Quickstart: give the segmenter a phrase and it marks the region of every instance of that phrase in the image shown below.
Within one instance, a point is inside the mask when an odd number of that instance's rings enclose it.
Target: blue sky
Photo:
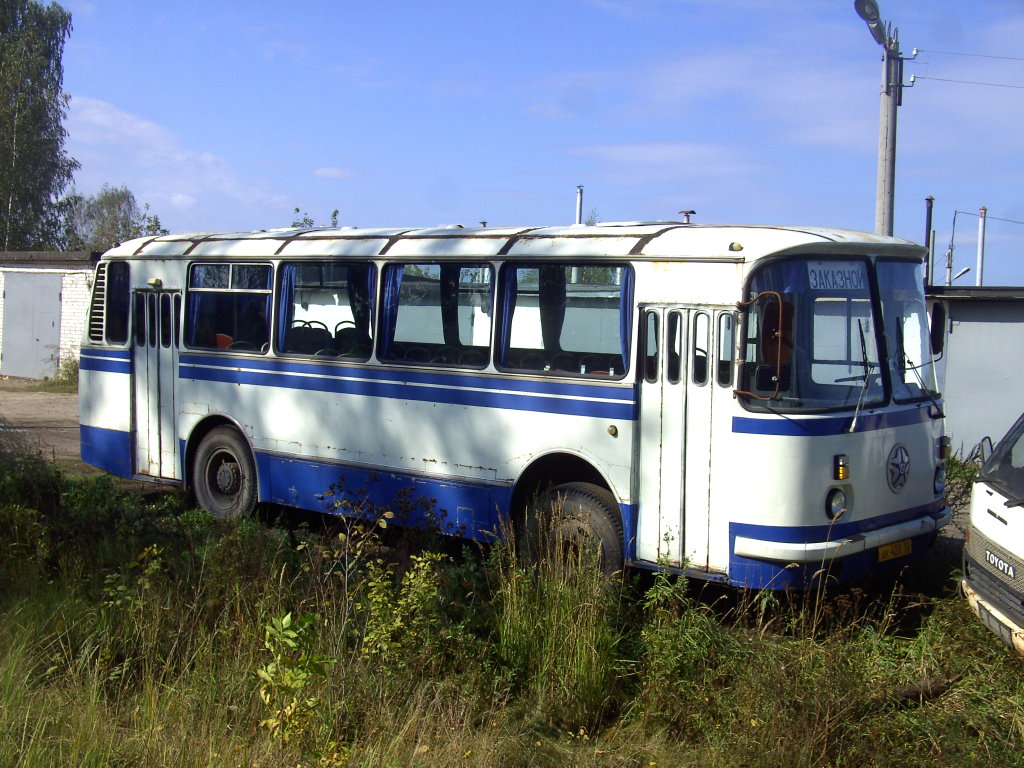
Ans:
[[[104,184],[127,185],[172,231],[245,230],[289,225],[297,206],[323,224],[337,208],[342,224],[364,227],[450,224],[539,225],[573,222],[577,184],[585,185],[584,209],[605,221],[678,219],[679,210],[695,209],[697,223],[817,224],[873,230],[879,115],[880,49],[848,0],[333,0],[295,0],[291,3],[128,0],[66,0],[75,27],[64,55],[65,89],[71,96],[68,149],[81,163],[76,189],[92,194]],[[895,235],[918,241],[924,239],[924,197],[934,195],[938,261],[936,282],[941,282],[955,214],[954,272],[973,267],[957,284],[974,284],[979,205],[989,207],[984,284],[1024,286],[1024,223],[1024,105],[1024,89],[966,84],[952,80],[1024,86],[1024,15],[1022,0],[879,0],[883,17],[898,26],[903,51],[922,50],[904,71],[919,76],[899,111]]]

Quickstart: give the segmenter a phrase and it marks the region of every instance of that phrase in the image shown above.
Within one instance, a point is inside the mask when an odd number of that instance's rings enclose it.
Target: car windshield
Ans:
[[[997,484],[1005,494],[1015,499],[1024,498],[1024,416],[1022,416],[998,444],[993,453],[983,466],[978,479]]]

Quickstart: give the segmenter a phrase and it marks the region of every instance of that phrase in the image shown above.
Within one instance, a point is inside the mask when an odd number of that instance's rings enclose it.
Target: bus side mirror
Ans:
[[[944,343],[946,320],[946,313],[944,305],[940,302],[937,302],[933,305],[931,318],[930,337],[931,350],[934,356],[942,353],[944,347]]]

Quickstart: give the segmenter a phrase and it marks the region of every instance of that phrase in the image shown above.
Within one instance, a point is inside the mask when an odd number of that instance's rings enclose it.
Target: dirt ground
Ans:
[[[38,391],[39,381],[9,377],[0,377],[0,428],[9,429],[24,436],[30,446],[37,447],[47,456],[51,456],[63,470],[87,473],[90,468],[80,460],[78,417],[78,397],[76,393],[62,393]]]

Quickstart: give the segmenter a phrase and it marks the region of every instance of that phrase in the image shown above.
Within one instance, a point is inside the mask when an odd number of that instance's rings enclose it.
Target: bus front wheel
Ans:
[[[520,538],[520,547],[530,559],[542,558],[575,564],[592,557],[600,571],[609,576],[621,572],[624,560],[623,531],[618,505],[610,492],[601,486],[588,483],[566,483],[552,488],[531,505]]]
[[[212,430],[202,439],[195,456],[193,476],[196,499],[201,507],[217,518],[231,518],[251,515],[256,506],[257,492],[255,465],[247,443],[237,430],[231,427],[221,426]]]

